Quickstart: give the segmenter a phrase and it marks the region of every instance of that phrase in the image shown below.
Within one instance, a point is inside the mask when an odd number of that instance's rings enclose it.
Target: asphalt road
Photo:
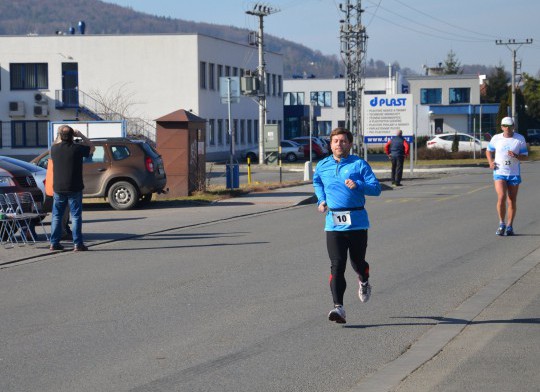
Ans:
[[[25,264],[14,264],[0,271],[0,391],[29,391],[352,391],[411,347],[436,324],[447,319],[457,307],[540,246],[539,202],[540,176],[539,164],[524,164],[525,182],[520,190],[515,238],[494,236],[498,221],[495,211],[495,196],[488,171],[476,170],[463,175],[406,182],[406,187],[385,191],[380,198],[369,198],[367,208],[372,223],[367,257],[371,265],[373,292],[371,301],[362,305],[357,298],[354,272],[348,270],[349,287],[344,300],[349,322],[343,326],[328,322],[326,316],[332,305],[328,285],[328,264],[321,218],[312,205],[307,205],[100,245],[83,254],[64,254]]]

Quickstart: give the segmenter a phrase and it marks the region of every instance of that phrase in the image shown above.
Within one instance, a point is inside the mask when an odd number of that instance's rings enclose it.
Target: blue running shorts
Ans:
[[[507,185],[509,185],[513,186],[518,185],[521,183],[521,176],[519,175],[515,175],[509,176],[493,174],[495,175],[493,177],[495,181],[497,180],[501,180],[506,181]]]

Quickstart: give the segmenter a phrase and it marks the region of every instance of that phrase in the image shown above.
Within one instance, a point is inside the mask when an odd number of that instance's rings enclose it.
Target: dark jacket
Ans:
[[[391,156],[395,158],[408,156],[409,152],[409,145],[407,141],[402,137],[400,136],[396,136],[389,140],[386,144],[384,148],[386,154]]]
[[[88,146],[75,143],[62,142],[51,147],[51,157],[54,162],[53,171],[53,189],[55,193],[81,192],[84,188],[82,170],[83,158],[90,157],[90,147]]]

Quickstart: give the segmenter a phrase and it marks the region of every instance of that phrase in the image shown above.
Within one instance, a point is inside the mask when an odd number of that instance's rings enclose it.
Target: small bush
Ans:
[[[428,149],[427,147],[423,147],[418,149],[418,160],[440,160],[465,159],[469,159],[474,157],[473,152],[457,151],[459,152],[450,152],[443,149],[438,148]],[[477,158],[485,156],[485,155],[482,151],[481,155],[477,150],[476,156]]]

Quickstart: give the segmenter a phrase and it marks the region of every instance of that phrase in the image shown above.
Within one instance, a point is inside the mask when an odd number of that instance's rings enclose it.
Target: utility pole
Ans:
[[[509,39],[506,43],[501,40],[496,40],[496,45],[505,45],[512,53],[512,79],[511,83],[512,93],[512,117],[514,120],[514,128],[518,130],[518,120],[516,110],[516,76],[521,75],[518,71],[518,64],[516,60],[516,54],[520,47],[525,44],[532,44],[533,39],[527,39],[524,41],[518,42],[514,39]],[[517,46],[517,48],[511,48],[511,46]],[[519,68],[521,68],[521,64],[519,64]]]
[[[266,75],[264,55],[264,17],[280,11],[280,10],[261,3],[255,3],[251,10],[246,11],[246,14],[257,16],[259,19],[259,27],[257,35],[258,57],[258,68],[259,90],[258,94],[259,114],[259,128],[258,132],[259,136],[259,164],[266,164],[266,159],[264,145],[264,126],[266,122]]]
[[[361,7],[361,0],[356,0],[354,5],[351,0],[347,0],[345,4],[340,3],[339,8],[344,14],[344,19],[340,20],[340,37],[342,58],[345,64],[346,70],[346,128],[353,133],[355,140],[356,153],[360,154],[360,148],[363,144],[363,131],[361,113],[361,109],[364,81],[364,76],[367,35],[365,26],[361,24],[361,15],[364,11]],[[364,157],[367,157],[367,152],[364,147]]]

